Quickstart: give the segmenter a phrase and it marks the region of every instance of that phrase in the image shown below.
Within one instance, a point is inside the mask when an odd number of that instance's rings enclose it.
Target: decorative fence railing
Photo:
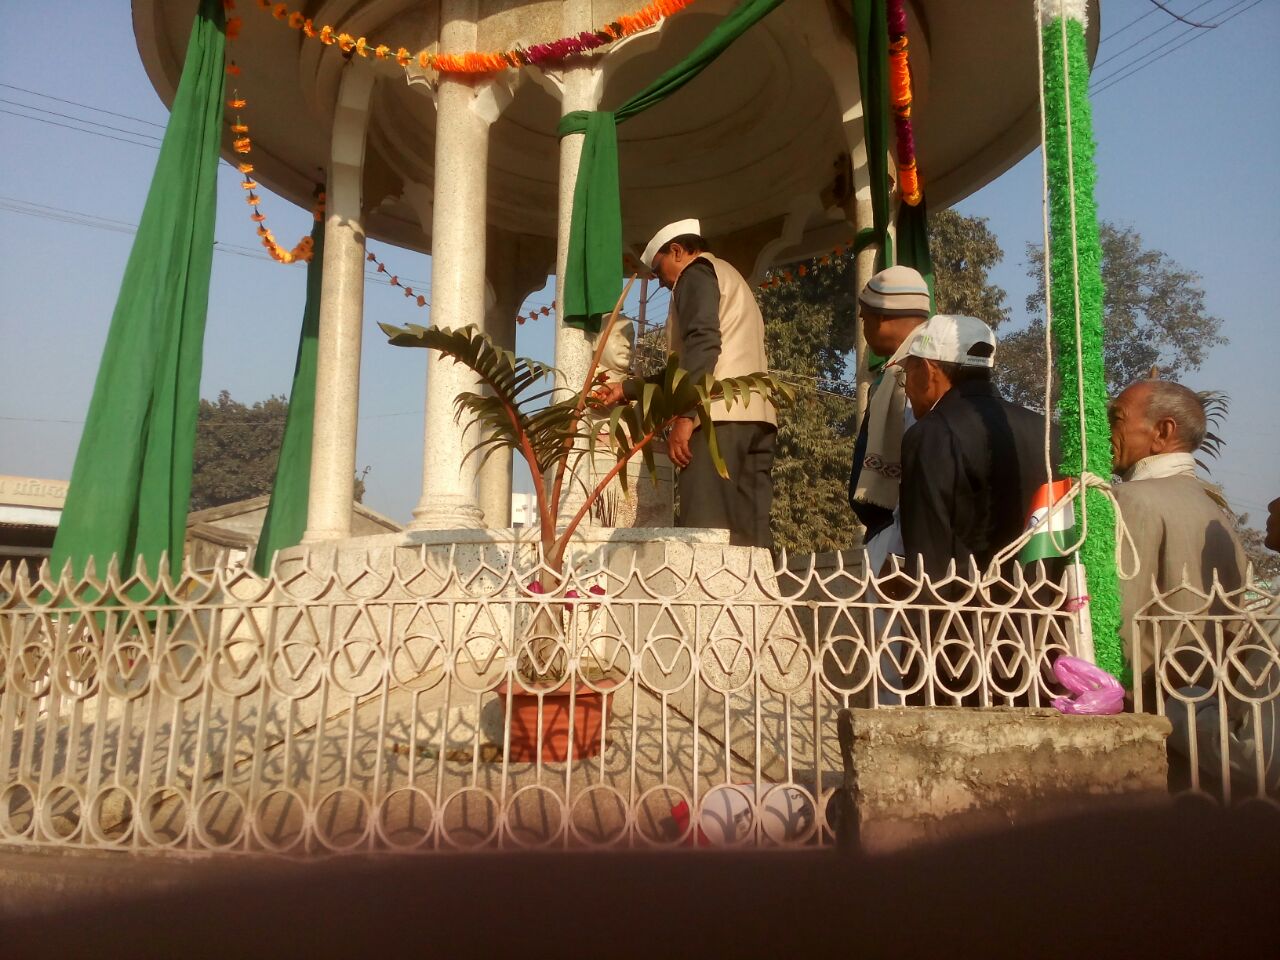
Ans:
[[[1153,600],[1135,621],[1134,708],[1168,716],[1173,728],[1168,744],[1172,785],[1230,803],[1259,799],[1275,806],[1280,796],[1280,667],[1280,597],[1275,581],[1261,582],[1250,576],[1244,588],[1228,592],[1216,580],[1208,595],[1189,587],[1172,590]]]
[[[843,567],[775,570],[763,552],[724,551],[719,563],[667,560],[643,568],[581,564],[559,588],[540,593],[536,565],[425,548],[397,550],[389,562],[315,570],[298,564],[265,580],[246,573],[168,580],[110,574],[71,583],[0,571],[0,844],[145,850],[310,853],[505,847],[649,846],[700,843],[817,844],[835,839],[829,807],[842,770],[834,724],[840,707],[899,704],[1046,706],[1052,694],[1051,659],[1077,649],[1074,615],[1062,611],[1063,591],[1047,579],[981,588],[956,578],[936,586],[900,577],[875,583]],[[1274,598],[1268,614],[1215,613],[1216,634],[1201,632],[1214,702],[1248,704],[1254,725],[1275,694],[1239,692],[1228,680],[1245,635],[1225,624],[1245,619],[1261,634],[1276,627]],[[1161,637],[1185,628],[1165,610],[1147,619]],[[1163,690],[1162,704],[1193,702],[1182,686]],[[1224,729],[1237,718],[1225,707],[1218,716]]]

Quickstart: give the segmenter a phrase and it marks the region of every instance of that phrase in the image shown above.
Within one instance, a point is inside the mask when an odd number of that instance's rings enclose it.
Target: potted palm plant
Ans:
[[[569,635],[553,622],[584,600],[566,586],[565,563],[573,535],[615,478],[625,486],[629,461],[640,456],[652,482],[658,482],[653,446],[677,417],[696,410],[707,433],[710,455],[720,475],[729,476],[719,452],[709,408],[712,401],[747,402],[756,393],[778,404],[792,400],[792,388],[764,372],[720,380],[683,371],[673,354],[659,374],[647,380],[639,401],[605,410],[599,402],[597,370],[627,293],[625,289],[601,334],[581,389],[568,395],[555,387],[556,368],[502,349],[474,326],[458,329],[380,324],[392,345],[433,349],[471,369],[488,391],[461,393],[455,400],[458,416],[468,415],[480,429],[480,439],[465,456],[487,456],[502,448],[518,454],[529,470],[534,489],[541,560],[538,576],[527,588],[542,600],[517,646],[516,683],[499,689],[512,699],[510,760],[533,760],[540,748],[544,761],[591,756],[600,752],[605,682],[587,676],[558,637]],[[568,483],[583,481],[577,468],[583,457],[593,459],[602,447],[613,456],[613,467],[586,482],[585,500],[561,523],[561,506]],[[572,716],[573,744],[568,741]]]

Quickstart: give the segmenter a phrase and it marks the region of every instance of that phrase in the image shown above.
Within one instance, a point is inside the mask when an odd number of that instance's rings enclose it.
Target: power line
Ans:
[[[269,418],[265,419],[225,420],[216,421],[204,420],[198,421],[198,429],[213,427],[244,427],[271,425],[284,425],[287,421],[282,418]],[[82,419],[0,416],[0,422],[38,423],[49,424],[84,425],[86,421]],[[362,421],[367,420],[382,419],[425,414],[422,408],[414,410],[362,415],[357,418]]]
[[[1135,18],[1113,32],[1106,37],[1101,39],[1099,43],[1099,47],[1107,43],[1136,24],[1158,12],[1154,10],[1149,10]]]
[[[0,210],[52,221],[84,226],[125,234],[135,234],[138,225],[77,211],[70,210],[4,196],[0,196]],[[271,259],[264,253],[252,248],[215,239],[214,244],[215,251],[241,256],[257,261],[266,262]],[[366,280],[386,286],[394,286],[388,279],[372,271],[366,271]],[[407,278],[399,284],[429,289],[430,282]]]
[[[6,98],[0,97],[0,104],[6,104],[46,115],[74,121],[78,123],[87,124],[116,132],[151,140],[158,143],[163,139],[154,135],[108,124],[101,123],[83,118],[26,104]]]
[[[1095,96],[1133,75],[1138,73],[1191,42],[1206,35],[1203,31],[1187,31],[1192,34],[1181,42],[1152,59],[1119,75],[1113,74],[1102,81],[1102,85],[1092,91]],[[1220,26],[1232,20],[1256,6],[1260,4],[1263,0],[1253,0],[1249,2],[1245,0],[1238,0],[1234,7],[1227,9],[1236,11],[1217,21],[1215,25]],[[1247,3],[1242,9],[1236,9],[1242,3]]]
[[[156,150],[160,149],[162,139],[141,131],[122,131],[130,136],[134,136],[147,139],[141,142],[86,128],[0,108],[0,113],[47,124],[74,131]],[[24,109],[35,110],[56,116],[66,116],[23,104],[16,104]],[[229,169],[236,169],[229,161],[220,157],[217,163]],[[71,118],[77,122],[93,124],[95,122],[80,118]],[[0,102],[12,103],[14,102],[5,100]],[[107,129],[119,129],[111,126]],[[98,126],[108,126],[101,124],[94,124]]]
[[[118,113],[78,102],[6,83],[0,83],[0,87],[49,100],[75,106],[95,112],[133,121],[160,129],[165,129],[165,125],[134,116]]]
[[[156,150],[160,149],[159,144],[155,144],[131,140],[105,133],[47,119],[36,117],[6,109],[0,108],[0,113],[6,114],[25,119],[97,136],[121,142]]]
[[[1113,61],[1146,42],[1146,41],[1167,30],[1176,27],[1176,22],[1169,21],[1150,31],[1117,52],[1093,64],[1093,71]],[[1193,13],[1218,0],[1203,0],[1200,3],[1188,10],[1187,14]]]
[[[1173,18],[1187,25],[1201,29],[1214,29],[1218,24],[1205,24],[1192,21],[1181,15],[1171,10],[1160,0],[1149,0],[1149,2]]]
[[[136,226],[119,221],[68,211],[6,197],[0,197],[0,210],[53,221],[93,227],[114,232],[129,234],[136,231]]]

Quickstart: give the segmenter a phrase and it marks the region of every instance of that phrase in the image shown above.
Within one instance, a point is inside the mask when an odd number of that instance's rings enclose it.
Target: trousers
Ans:
[[[715,431],[718,447],[728,469],[729,479],[720,478],[712,462],[706,432],[702,427],[696,428],[689,442],[693,461],[677,475],[679,502],[678,525],[684,527],[728,529],[731,544],[769,548],[773,546],[770,518],[773,493],[771,473],[776,447],[777,429],[769,423],[728,421],[715,424]]]

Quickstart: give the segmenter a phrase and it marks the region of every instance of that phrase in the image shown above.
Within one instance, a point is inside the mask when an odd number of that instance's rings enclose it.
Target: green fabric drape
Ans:
[[[860,230],[854,246],[855,254],[869,243],[879,244],[878,265],[880,269],[897,264],[911,267],[919,271],[928,284],[932,310],[936,309],[934,269],[929,249],[927,207],[924,199],[915,207],[902,203],[897,216],[897,244],[889,232],[890,210],[889,160],[891,120],[888,73],[888,28],[886,0],[852,0],[852,11],[871,198],[873,227]],[[875,370],[888,359],[868,351],[868,367]]]
[[[929,247],[927,210],[926,200],[922,198],[919,204],[914,207],[904,203],[900,207],[897,219],[897,238],[896,251],[898,264],[916,269],[926,281],[930,292],[931,310],[936,310],[935,291],[935,274]]]
[[[622,244],[616,125],[666,99],[700,73],[746,31],[775,9],[784,0],[744,0],[722,19],[690,55],[614,111],[577,111],[565,115],[559,123],[558,136],[586,133],[575,189],[564,285],[564,323],[598,333],[601,316],[612,311],[622,290]]]
[[[190,493],[204,333],[213,250],[217,175],[224,95],[224,14],[221,0],[202,0],[191,32],[185,63],[140,223],[118,294],[52,554],[56,574],[69,559],[78,577],[91,556],[100,574],[113,556],[129,569],[140,555],[153,575],[160,572],[160,555],[167,551],[171,572],[180,573]]]
[[[890,219],[890,196],[888,166],[890,143],[890,120],[888,70],[888,26],[885,0],[852,0],[852,16],[857,60],[873,218],[871,241],[880,245],[879,263],[882,267],[895,264],[893,242],[888,230]]]
[[[889,152],[891,148],[891,112],[889,104],[888,59],[888,26],[885,0],[852,0],[852,8],[871,196],[873,220],[869,242],[880,243],[881,249],[879,260],[882,268],[895,264],[913,267],[927,280],[932,298],[934,287],[934,270],[929,250],[927,208],[924,199],[915,207],[902,203],[898,212],[896,248],[888,229],[890,219]]]
[[[579,131],[565,128],[581,120],[585,136],[575,188],[565,270],[563,299],[566,324],[598,333],[601,327],[601,316],[613,310],[622,288],[622,236],[616,128],[616,114],[601,111],[587,112],[579,111],[565,115],[560,124],[560,136]]]
[[[270,500],[255,553],[254,569],[261,577],[268,575],[276,551],[299,544],[306,528],[314,421],[320,302],[323,268],[324,220],[317,220],[312,230],[313,256],[307,268],[307,292],[288,410]]]

